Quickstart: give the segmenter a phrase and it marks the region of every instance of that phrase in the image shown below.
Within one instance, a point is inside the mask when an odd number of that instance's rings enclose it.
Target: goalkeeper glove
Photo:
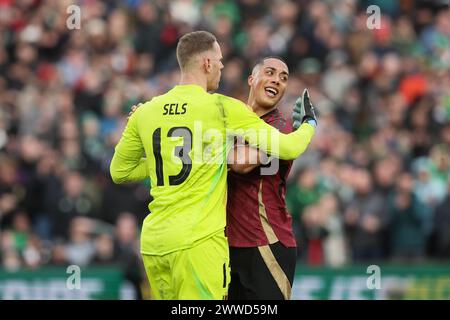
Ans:
[[[310,124],[315,127],[317,126],[317,121],[313,106],[310,100],[308,89],[304,89],[302,96],[297,99],[294,106],[293,119],[294,120],[293,125],[294,130],[298,129],[302,123],[306,122]]]

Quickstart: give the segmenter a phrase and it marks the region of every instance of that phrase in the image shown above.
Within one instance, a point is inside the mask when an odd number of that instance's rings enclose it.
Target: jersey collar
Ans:
[[[202,87],[196,84],[184,84],[182,85],[178,84],[172,89],[181,90],[195,90],[201,92],[206,92]]]

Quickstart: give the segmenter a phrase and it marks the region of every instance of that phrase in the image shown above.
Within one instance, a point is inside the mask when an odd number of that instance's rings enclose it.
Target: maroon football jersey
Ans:
[[[292,165],[292,161],[279,160],[279,170],[273,175],[262,175],[259,166],[247,174],[239,174],[229,171],[228,176],[227,225],[226,230],[230,247],[256,247],[270,244],[280,241],[285,247],[296,247],[296,242],[292,230],[292,217],[287,211],[285,202],[286,180]],[[292,125],[286,120],[277,108],[261,117],[267,123],[273,126],[283,133],[292,133]]]

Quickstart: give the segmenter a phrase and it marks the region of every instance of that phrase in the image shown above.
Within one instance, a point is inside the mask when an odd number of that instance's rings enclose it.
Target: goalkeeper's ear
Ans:
[[[206,72],[206,73],[210,73],[212,69],[212,66],[210,58],[204,56],[203,58],[202,56],[203,61],[203,65]]]

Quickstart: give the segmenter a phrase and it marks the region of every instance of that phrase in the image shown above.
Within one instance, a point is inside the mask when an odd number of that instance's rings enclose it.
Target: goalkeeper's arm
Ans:
[[[139,181],[146,179],[149,175],[147,161],[143,156],[144,154],[144,148],[137,132],[136,119],[137,114],[133,114],[129,119],[126,127],[119,142],[115,148],[115,152],[110,165],[110,172],[113,182],[118,184],[122,183]]]
[[[241,136],[252,146],[269,154],[274,157],[284,160],[294,160],[304,152],[309,144],[311,139],[314,134],[316,121],[309,122],[309,118],[302,119],[295,131],[289,134],[284,134],[262,120],[244,104],[238,100],[222,95],[217,95],[223,110],[227,129],[231,129],[231,133]],[[311,110],[308,105],[308,112]],[[308,121],[302,121],[307,119]]]

